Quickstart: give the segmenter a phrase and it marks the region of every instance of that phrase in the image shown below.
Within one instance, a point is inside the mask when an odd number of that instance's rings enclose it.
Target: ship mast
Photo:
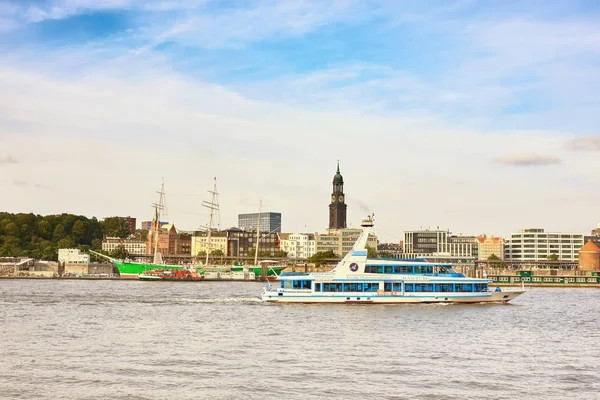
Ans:
[[[214,211],[219,209],[218,202],[218,194],[216,186],[216,177],[214,177],[214,181],[213,190],[208,190],[208,192],[212,194],[211,202],[203,201],[202,206],[209,208],[209,223],[208,225],[206,253],[205,268],[208,267],[209,256],[211,249],[211,234],[213,223]]]
[[[261,219],[262,203],[262,198],[259,203],[259,209],[257,225],[257,239],[256,243],[255,256],[254,265],[257,266],[258,264],[259,247],[260,241],[260,223]],[[266,265],[263,263],[261,270],[261,279],[262,281],[266,281]]]
[[[164,178],[162,178],[161,189],[158,193],[159,195],[159,202],[153,204],[155,211],[155,222],[153,226],[154,234],[154,264],[162,264],[162,256],[158,249],[160,230],[160,225],[161,213],[164,209],[164,194],[165,196],[164,187]]]

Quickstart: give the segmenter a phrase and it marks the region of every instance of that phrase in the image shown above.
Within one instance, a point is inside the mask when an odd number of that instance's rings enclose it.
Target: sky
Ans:
[[[594,0],[536,1],[452,0],[393,1],[381,0],[228,0],[0,0],[0,210],[41,214],[72,213],[101,218],[117,215],[149,220],[164,177],[168,220],[183,230],[193,230],[207,223],[208,210],[202,206],[216,176],[219,195],[221,229],[237,225],[237,213],[265,211],[282,212],[283,231],[325,232],[332,180],[339,158],[348,207],[348,225],[356,228],[368,213],[375,213],[375,228],[382,241],[398,242],[403,231],[438,227],[459,234],[507,235],[521,228],[540,227],[547,230],[588,233],[600,220],[600,173],[600,4]]]

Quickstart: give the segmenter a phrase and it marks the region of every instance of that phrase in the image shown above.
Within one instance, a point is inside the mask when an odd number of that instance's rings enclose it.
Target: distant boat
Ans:
[[[200,272],[196,270],[185,269],[181,270],[171,269],[153,269],[142,273],[138,275],[138,280],[149,281],[183,281],[187,282],[196,281],[200,281],[204,280],[204,276]]]

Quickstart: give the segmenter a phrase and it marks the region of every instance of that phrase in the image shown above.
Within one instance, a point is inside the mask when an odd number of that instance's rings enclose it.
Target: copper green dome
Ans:
[[[339,159],[337,165],[337,170],[335,175],[334,176],[333,181],[334,185],[336,183],[343,183],[343,178],[340,172],[339,167]]]

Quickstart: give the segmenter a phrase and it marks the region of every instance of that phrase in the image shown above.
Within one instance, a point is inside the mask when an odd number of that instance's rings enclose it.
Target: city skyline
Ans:
[[[550,231],[587,233],[596,226],[600,179],[595,169],[600,148],[598,107],[600,7],[592,1],[552,1],[537,5],[528,2],[485,5],[471,1],[384,2],[374,1],[252,1],[234,4],[212,1],[146,1],[31,0],[0,3],[0,171],[3,211],[43,214],[72,213],[101,218],[116,215],[150,219],[161,177],[165,177],[168,217],[179,229],[194,230],[207,222],[200,204],[207,199],[212,177],[217,175],[222,229],[236,225],[237,214],[258,212],[260,198],[265,209],[283,213],[283,232],[324,232],[327,226],[331,184],[337,158],[344,178],[349,227],[357,227],[367,213],[376,213],[375,229],[383,242],[398,241],[404,231],[437,226],[459,234],[507,236],[521,228],[539,227]]]

